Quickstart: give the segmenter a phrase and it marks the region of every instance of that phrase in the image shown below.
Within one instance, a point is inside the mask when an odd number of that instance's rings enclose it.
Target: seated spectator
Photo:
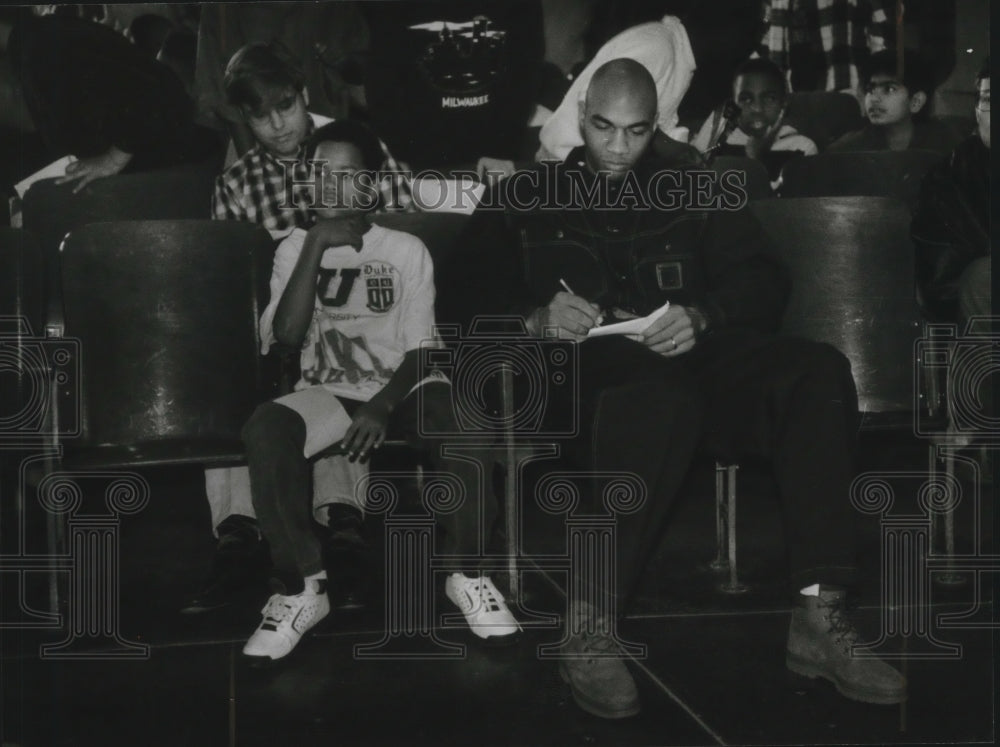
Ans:
[[[74,182],[76,192],[95,179],[126,171],[141,171],[207,158],[219,144],[193,125],[192,106],[181,83],[167,66],[147,57],[121,34],[96,22],[61,13],[43,16],[21,13],[11,32],[7,49],[11,68],[19,83],[27,110],[53,159],[72,154],[79,159],[69,166],[62,183]]]
[[[672,16],[665,16],[661,21],[642,24],[625,30],[607,42],[576,78],[553,116],[544,124],[540,133],[540,148],[536,155],[538,161],[563,160],[571,150],[583,144],[580,122],[583,101],[593,73],[605,63],[613,59],[628,58],[637,61],[650,72],[656,86],[658,98],[657,140],[668,139],[679,145],[686,141],[688,133],[686,128],[678,128],[678,106],[690,84],[696,65],[686,30],[679,20]]]
[[[539,134],[540,146],[535,155],[535,161],[561,161],[575,148],[583,144],[580,120],[584,96],[594,72],[603,64],[613,59],[626,58],[635,60],[648,70],[657,87],[659,113],[652,146],[662,157],[689,163],[701,163],[701,158],[687,144],[688,131],[678,126],[678,106],[690,84],[695,68],[695,60],[684,25],[674,16],[665,16],[659,21],[645,23],[626,29],[606,42],[576,77],[553,114],[547,119]],[[515,164],[511,161],[488,158],[479,160],[478,169],[481,175],[510,176],[515,170]]]
[[[350,80],[344,66],[368,48],[368,30],[357,2],[234,2],[236,3],[202,3],[198,35],[195,77],[197,122],[231,136],[239,156],[255,145],[254,137],[245,124],[242,114],[227,103],[223,75],[227,63],[238,50],[249,44],[277,42],[297,55],[304,79],[304,89],[310,111],[328,118],[343,118],[364,99],[359,80]]]
[[[312,225],[313,180],[305,158],[305,141],[317,125],[306,109],[305,75],[296,58],[280,42],[248,44],[236,52],[225,70],[224,85],[228,105],[240,113],[256,144],[217,178],[211,211],[215,219],[248,221],[264,227],[276,238],[285,238],[294,228],[309,229]],[[198,613],[226,605],[236,594],[253,585],[266,556],[250,495],[249,473],[244,467],[206,469],[206,489],[214,530],[219,539],[211,569],[201,589],[183,607],[186,613]],[[328,526],[327,547],[334,554],[348,547],[357,563],[364,545],[361,533],[364,506],[356,506],[355,484],[367,474],[367,466],[336,456],[316,461],[314,476],[315,520]],[[352,606],[358,604],[358,589],[344,589],[343,605]]]
[[[945,161],[927,173],[921,185],[920,200],[914,212],[912,230],[917,262],[917,289],[921,305],[934,320],[964,323],[969,317],[990,315],[990,70],[988,57],[976,80],[976,131],[960,143]]]
[[[852,92],[857,87],[859,74],[870,54],[886,49],[886,40],[895,37],[893,4],[888,0],[763,0],[762,6],[765,29],[759,44],[760,55],[773,61],[782,69],[789,71],[789,82],[795,91],[823,90]]]
[[[151,14],[144,14],[133,19],[128,28],[126,36],[132,40],[136,47],[150,58],[156,58],[165,40],[174,29],[174,25],[171,20],[162,16]]]
[[[783,505],[796,603],[788,630],[785,664],[794,673],[833,681],[841,694],[861,702],[892,704],[906,700],[907,679],[883,661],[851,656],[859,635],[846,611],[846,586],[854,584],[854,518],[849,496],[853,476],[858,397],[847,358],[827,344],[773,335],[783,314],[789,290],[787,271],[772,257],[751,210],[704,209],[696,203],[658,210],[676,184],[658,177],[667,172],[684,173],[683,165],[662,158],[650,148],[657,120],[658,92],[649,71],[631,58],[606,62],[592,75],[580,122],[585,143],[560,164],[537,169],[535,179],[511,178],[501,190],[504,210],[481,205],[447,268],[451,282],[441,282],[441,316],[468,329],[475,317],[519,316],[511,328],[538,338],[558,337],[577,342],[579,380],[575,386],[547,391],[546,417],[572,419],[578,429],[563,453],[573,469],[599,475],[628,473],[644,483],[648,499],[615,516],[616,540],[602,548],[600,558],[567,582],[568,611],[560,671],[580,708],[604,718],[624,718],[640,711],[639,694],[613,636],[615,616],[634,593],[700,442],[735,458],[754,456],[769,459]],[[647,315],[668,301],[670,305],[640,335],[589,336],[606,316]],[[580,488],[580,514],[606,514],[598,479]]]
[[[301,378],[293,393],[259,406],[244,429],[254,505],[265,537],[271,543],[276,591],[263,611],[263,620],[242,651],[246,656],[261,660],[279,659],[290,653],[303,635],[330,612],[320,546],[310,527],[308,458],[340,441],[354,459],[366,460],[383,442],[391,423],[440,470],[460,480],[465,495],[460,508],[443,516],[446,555],[477,556],[483,496],[476,467],[465,461],[441,456],[440,441],[420,434],[429,422],[436,432],[453,432],[456,427],[449,382],[442,376],[419,379],[418,348],[434,336],[434,284],[431,257],[419,238],[371,224],[367,215],[380,196],[351,177],[359,172],[377,169],[382,156],[377,138],[366,128],[352,121],[338,121],[320,128],[309,141],[308,156],[324,176],[311,229],[295,228],[277,249],[271,281],[271,300],[260,321],[263,353],[277,342],[301,349]],[[489,577],[454,572],[446,579],[446,594],[464,614],[473,633],[482,639],[513,641],[519,627]],[[353,282],[362,269],[379,283],[380,303],[374,304],[364,282]]]
[[[829,147],[828,151],[908,150],[927,150],[948,154],[956,144],[954,136],[946,125],[929,117],[929,103],[934,93],[930,69],[921,58],[909,51],[904,54],[902,72],[897,71],[897,51],[887,50],[873,55],[866,68],[863,79],[864,100],[863,109],[869,124],[861,130],[844,135]]]
[[[988,57],[977,77],[976,132],[960,143],[948,159],[925,176],[911,228],[916,254],[917,299],[930,318],[936,321],[957,322],[961,335],[970,319],[989,317],[991,312],[990,166],[990,71]],[[954,395],[959,397],[986,422],[995,416],[991,377],[986,376],[975,392],[961,392],[952,381],[950,387]],[[973,439],[968,425],[961,425],[950,412],[949,439],[952,446],[968,446]],[[983,449],[977,458],[983,479],[989,481],[995,476],[990,450]],[[981,334],[992,331],[988,325],[975,330]],[[956,372],[949,368],[948,376],[953,377]]]
[[[716,109],[691,142],[703,154],[748,156],[765,164],[774,187],[779,180],[781,168],[788,159],[797,155],[814,155],[818,151],[816,144],[784,121],[788,97],[787,85],[783,73],[772,61],[758,58],[746,61],[737,71],[733,80],[733,98],[738,112],[734,118],[726,118],[725,106]]]

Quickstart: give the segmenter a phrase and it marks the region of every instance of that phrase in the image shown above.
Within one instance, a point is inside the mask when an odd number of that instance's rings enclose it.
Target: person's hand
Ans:
[[[707,323],[703,315],[695,307],[671,306],[666,312],[652,323],[643,333],[641,342],[655,352],[665,357],[674,357],[688,352],[695,346],[697,337],[705,328]]]
[[[597,325],[601,312],[600,307],[579,296],[566,292],[560,292],[555,295],[547,306],[536,309],[528,319],[528,330],[536,336],[541,336],[545,327],[558,327],[559,337],[580,341],[586,338],[588,331]]]
[[[372,450],[379,448],[385,440],[389,414],[389,407],[377,399],[373,399],[358,408],[346,433],[340,444],[348,455],[349,461],[353,462],[359,460],[364,463],[369,457]]]
[[[488,157],[482,157],[477,160],[476,169],[477,175],[481,181],[488,185],[510,176],[516,172],[516,169],[513,161]]]
[[[79,160],[69,164],[66,169],[66,175],[57,179],[56,184],[65,184],[78,181],[72,192],[77,193],[94,180],[114,175],[122,171],[133,156],[112,146],[107,152],[101,155]]]
[[[342,216],[319,219],[310,230],[309,233],[314,234],[324,247],[349,245],[360,251],[363,244],[363,237],[370,225],[366,216],[359,213],[352,213]]]

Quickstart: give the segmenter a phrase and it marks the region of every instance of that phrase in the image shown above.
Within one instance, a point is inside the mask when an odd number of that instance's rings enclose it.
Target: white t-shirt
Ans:
[[[361,252],[350,246],[328,247],[321,258],[314,313],[301,352],[302,377],[295,389],[320,385],[334,394],[367,401],[386,385],[406,353],[433,339],[435,290],[431,257],[422,241],[411,234],[374,225],[364,234]],[[307,232],[297,227],[282,241],[276,252],[270,285],[271,299],[260,321],[262,352],[266,354],[275,342],[272,326],[275,312],[302,250]]]
[[[770,150],[777,151],[799,151],[808,156],[817,154],[818,149],[815,143],[808,137],[799,133],[792,125],[782,124],[778,131]],[[715,116],[709,116],[699,131],[692,140],[691,144],[703,153],[707,150],[717,131],[721,130],[724,125],[720,118],[718,123],[714,123]],[[749,141],[749,136],[737,125],[724,142],[728,145],[744,147]]]

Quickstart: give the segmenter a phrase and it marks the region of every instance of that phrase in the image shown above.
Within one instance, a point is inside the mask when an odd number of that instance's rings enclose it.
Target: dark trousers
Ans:
[[[647,502],[639,512],[616,516],[618,557],[617,587],[603,590],[621,599],[629,597],[660,535],[672,501],[699,446],[718,458],[762,457],[771,462],[783,507],[793,588],[814,583],[849,585],[853,581],[855,523],[848,492],[855,470],[853,454],[858,425],[857,395],[848,360],[832,346],[799,339],[764,335],[749,331],[731,331],[706,336],[688,354],[665,359],[635,342],[619,337],[596,338],[580,346],[580,391],[577,400],[584,428],[569,452],[579,467],[596,471],[629,471],[647,484]],[[601,513],[599,486],[595,485],[593,511]]]
[[[269,541],[275,574],[281,580],[312,575],[323,569],[321,544],[313,533],[309,463],[304,454],[308,424],[298,412],[277,402],[268,402],[258,407],[244,428],[243,439],[246,447],[254,508],[263,534]],[[441,455],[441,447],[447,437],[431,437],[423,434],[443,434],[456,432],[450,385],[434,381],[423,385],[400,402],[390,416],[389,433],[392,438],[404,438],[411,447],[425,454],[434,471],[449,475],[460,485],[456,495],[462,498],[455,510],[436,512],[439,525],[445,530],[444,553],[462,560],[464,568],[474,568],[482,546],[480,527],[491,527],[495,516],[495,500],[483,490],[484,479],[475,463]],[[349,414],[359,405],[330,394],[329,408],[340,421],[349,423]],[[330,434],[330,446],[344,436],[342,432]],[[423,428],[417,427],[423,415]]]

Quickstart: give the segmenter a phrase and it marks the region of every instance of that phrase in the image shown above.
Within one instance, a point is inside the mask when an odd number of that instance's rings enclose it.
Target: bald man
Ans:
[[[786,665],[799,674],[830,679],[846,697],[873,703],[897,703],[906,698],[906,679],[880,660],[851,658],[850,644],[858,634],[844,612],[844,594],[854,575],[853,518],[849,497],[857,424],[857,397],[847,358],[828,345],[776,336],[790,288],[785,271],[766,253],[759,226],[745,206],[745,194],[709,172],[698,173],[664,160],[649,148],[657,116],[655,88],[647,70],[631,60],[618,58],[597,70],[578,112],[584,143],[561,163],[515,174],[487,197],[470,222],[459,253],[441,273],[439,317],[470,326],[476,315],[508,315],[512,326],[550,345],[575,345],[579,363],[575,387],[550,386],[543,397],[547,433],[566,432],[562,454],[574,468],[591,473],[591,511],[603,515],[601,475],[628,473],[644,483],[647,500],[633,511],[615,514],[614,575],[571,578],[566,653],[559,666],[578,706],[600,717],[619,718],[639,712],[638,693],[618,651],[614,619],[632,593],[699,444],[724,458],[763,457],[771,461],[786,516],[792,592],[796,600],[788,636]],[[592,335],[610,322],[647,315],[663,312],[638,335]]]

